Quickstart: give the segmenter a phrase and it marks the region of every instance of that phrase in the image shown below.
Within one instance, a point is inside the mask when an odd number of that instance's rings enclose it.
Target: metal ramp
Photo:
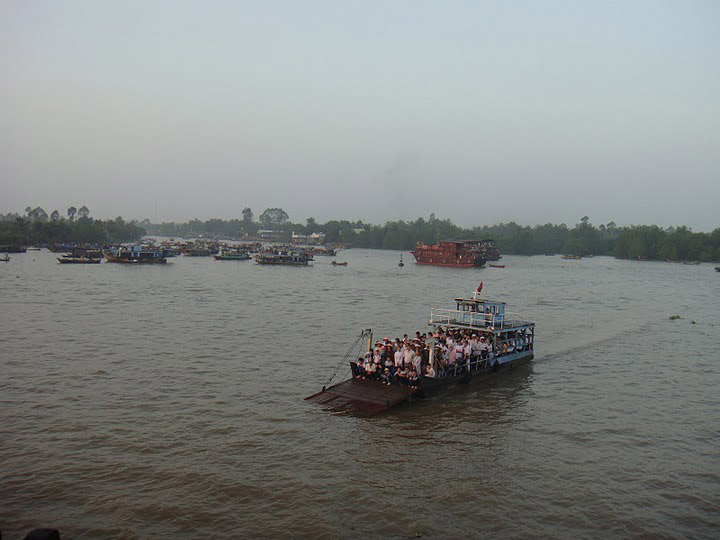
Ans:
[[[413,395],[419,392],[419,389],[398,385],[387,385],[377,381],[352,378],[330,387],[305,399],[333,408],[350,412],[359,416],[372,416],[385,411],[407,400]]]

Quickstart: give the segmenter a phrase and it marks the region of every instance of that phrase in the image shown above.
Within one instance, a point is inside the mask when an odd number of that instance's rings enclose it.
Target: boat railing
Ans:
[[[507,313],[495,313],[497,314],[437,308],[432,308],[429,324],[434,325],[457,325],[478,328],[506,329],[523,327],[531,324],[521,317],[515,314]]]

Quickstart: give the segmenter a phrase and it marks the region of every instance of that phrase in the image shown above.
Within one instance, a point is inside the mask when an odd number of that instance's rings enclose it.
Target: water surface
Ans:
[[[0,528],[8,538],[18,538],[38,526],[57,526],[66,538],[226,537],[405,538],[419,534],[426,538],[631,536],[710,539],[720,532],[720,275],[709,265],[693,266],[596,258],[568,262],[557,257],[504,257],[505,269],[459,269],[397,264],[400,252],[349,250],[337,257],[350,265],[335,268],[322,256],[309,268],[268,267],[249,262],[177,257],[166,266],[59,265],[51,252],[28,252],[0,265]],[[363,328],[391,337],[426,329],[430,307],[451,307],[453,297],[471,292],[482,279],[487,296],[507,301],[511,310],[537,322],[536,361],[510,374],[422,401],[370,420],[331,412],[301,398],[318,391]]]

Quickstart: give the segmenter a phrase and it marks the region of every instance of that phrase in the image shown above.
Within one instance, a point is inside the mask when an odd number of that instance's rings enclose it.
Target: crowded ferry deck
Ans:
[[[360,338],[367,343],[367,352],[350,363],[351,378],[306,398],[332,407],[369,415],[376,414],[415,396],[422,396],[434,390],[458,383],[466,383],[511,369],[534,358],[535,325],[521,317],[506,312],[506,303],[480,298],[482,283],[470,298],[455,298],[455,309],[432,309],[429,322],[432,330],[428,332],[415,332],[414,336],[387,338],[373,342],[371,329],[364,331]]]

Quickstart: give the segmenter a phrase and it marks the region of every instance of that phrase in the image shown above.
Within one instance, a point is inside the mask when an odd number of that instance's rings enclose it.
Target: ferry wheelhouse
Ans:
[[[442,332],[457,330],[479,337],[486,346],[480,352],[458,362],[448,363],[436,356],[437,337],[433,337],[426,343],[429,353],[423,360],[422,366],[432,365],[434,375],[430,376],[425,368],[414,385],[403,384],[386,377],[368,377],[359,370],[356,361],[349,361],[352,378],[331,386],[324,386],[322,391],[305,399],[365,416],[378,414],[414,397],[422,397],[442,388],[467,383],[499,374],[531,361],[534,357],[535,325],[523,317],[509,313],[505,302],[480,298],[480,292],[476,291],[470,298],[456,298],[454,309],[431,309],[429,324],[434,329],[433,336],[437,336]],[[368,350],[373,350],[372,330],[365,330],[359,339],[368,339]]]

